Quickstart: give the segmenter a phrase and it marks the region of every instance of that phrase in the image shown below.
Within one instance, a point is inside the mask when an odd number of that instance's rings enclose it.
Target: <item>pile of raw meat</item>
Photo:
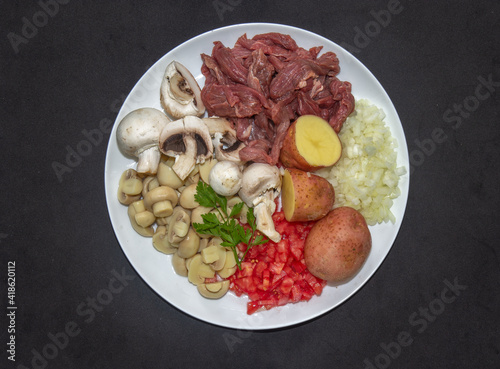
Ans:
[[[354,109],[354,100],[349,82],[341,81],[336,77],[340,71],[338,58],[332,51],[319,55],[322,46],[314,47],[308,50],[297,46],[296,42],[288,35],[277,33],[258,34],[249,40],[245,34],[238,39],[233,48],[228,48],[218,41],[214,43],[212,55],[202,54],[202,72],[206,79],[201,95],[203,101],[210,116],[226,117],[232,121],[237,132],[238,139],[247,145],[240,153],[240,158],[245,161],[263,162],[275,165],[278,161],[283,140],[290,125],[298,116],[310,114],[322,117],[338,132],[348,116]]]

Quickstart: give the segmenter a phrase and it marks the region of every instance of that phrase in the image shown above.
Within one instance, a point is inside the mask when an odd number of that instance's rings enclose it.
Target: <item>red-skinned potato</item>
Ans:
[[[370,252],[372,243],[371,235],[365,220],[361,213],[350,207],[339,207],[331,211],[324,217],[315,223],[306,239],[304,250],[305,262],[308,269],[313,275],[329,282],[338,283],[345,282],[357,274],[365,262]]]
[[[337,134],[327,121],[318,116],[310,115],[303,115],[291,124],[286,134],[280,154],[280,160],[285,167],[290,168],[295,168],[310,172],[315,171],[321,168],[334,165],[340,159],[342,151],[342,144]]]
[[[282,206],[286,220],[290,222],[299,221],[310,221],[319,219],[326,215],[333,207],[335,200],[335,192],[331,183],[324,178],[314,174],[293,168],[289,168],[285,170],[282,182],[282,192],[281,194]]]

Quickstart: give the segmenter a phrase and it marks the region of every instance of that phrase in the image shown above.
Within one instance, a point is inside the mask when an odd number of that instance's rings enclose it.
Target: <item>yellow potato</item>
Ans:
[[[324,178],[311,173],[292,168],[285,169],[282,185],[282,205],[286,220],[291,222],[296,221],[310,221],[319,219],[326,215],[333,207],[335,200],[335,192],[333,186]]]
[[[342,151],[342,144],[337,134],[327,121],[318,116],[310,115],[303,115],[291,124],[286,134],[280,154],[280,159],[283,165],[288,168],[295,168],[307,171],[315,171],[321,168],[334,165],[340,159]]]
[[[314,276],[331,282],[340,283],[344,282],[356,275],[365,262],[371,250],[372,241],[370,232],[363,216],[355,209],[348,207],[339,207],[330,212],[313,226],[306,240],[304,248],[304,257],[307,268]]]

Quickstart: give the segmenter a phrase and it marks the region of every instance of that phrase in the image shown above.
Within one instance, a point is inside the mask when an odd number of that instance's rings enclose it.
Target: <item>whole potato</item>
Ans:
[[[371,235],[363,215],[351,207],[339,207],[331,211],[324,217],[315,223],[306,239],[304,250],[304,257],[307,268],[314,276],[331,282],[338,283],[346,281],[354,276],[361,268],[365,262],[370,252],[372,243]]]

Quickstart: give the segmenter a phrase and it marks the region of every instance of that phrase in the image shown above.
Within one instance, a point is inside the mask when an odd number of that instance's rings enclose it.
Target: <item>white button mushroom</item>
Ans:
[[[189,115],[200,116],[204,114],[205,108],[201,98],[201,89],[191,73],[187,68],[177,61],[173,61],[167,66],[160,89],[160,97],[161,103],[166,112],[176,119],[182,118]]]
[[[185,180],[197,163],[202,163],[207,159],[212,157],[213,151],[213,144],[207,127],[200,118],[193,116],[187,116],[184,118],[168,123],[162,131],[159,138],[159,147],[161,152],[168,156],[175,157],[175,162],[172,168],[181,180]]]
[[[281,239],[281,235],[275,230],[274,223],[272,219],[272,215],[276,209],[276,205],[274,199],[278,196],[281,189],[281,178],[279,169],[275,166],[263,163],[253,163],[246,168],[243,173],[241,188],[239,192],[240,198],[250,207],[254,207],[254,213],[256,218],[257,228],[259,230],[273,241],[277,242]]]
[[[209,117],[207,118],[202,118],[203,122],[206,124],[213,139],[214,153],[215,158],[220,161],[233,161],[239,164],[243,164],[243,162],[240,158],[239,153],[246,145],[242,142],[238,140],[236,132],[229,120],[225,118],[215,117]]]
[[[126,115],[120,122],[118,126],[116,135],[119,149],[125,154],[138,158],[137,167],[137,173],[156,174],[161,155],[158,145],[159,136],[163,129],[170,120],[163,112],[153,108],[142,108],[133,111]]]
[[[237,194],[241,187],[243,175],[239,167],[239,165],[234,162],[228,161],[218,161],[213,167],[210,172],[209,177],[209,183],[216,193],[223,196],[231,196]]]

